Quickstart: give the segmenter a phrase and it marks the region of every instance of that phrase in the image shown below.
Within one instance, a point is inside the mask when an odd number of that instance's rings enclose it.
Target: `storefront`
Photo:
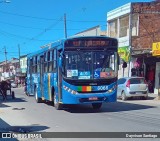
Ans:
[[[152,45],[152,55],[155,59],[156,57],[155,62],[155,82],[154,80],[155,85],[154,89],[154,93],[158,94],[158,90],[160,89],[160,42],[154,42]]]
[[[133,55],[132,53],[132,60],[131,58],[132,65],[131,72],[131,76],[137,76],[144,77],[146,81],[148,84],[149,88],[149,92],[152,93],[158,93],[158,89],[160,86],[160,42],[155,42],[157,43],[153,43],[152,48],[152,52],[151,50],[138,52],[137,54],[136,50]]]
[[[132,55],[131,62],[132,62],[131,71],[131,76],[134,76],[145,77],[146,71],[145,59],[147,55],[145,54],[135,54],[137,55]]]
[[[131,76],[133,76],[144,77],[146,81],[146,83],[148,83],[149,88],[149,92],[152,93],[154,93],[155,84],[155,80],[156,66],[156,62],[160,61],[160,58],[155,57],[149,52],[145,53],[141,53],[134,55],[132,55],[132,61]]]

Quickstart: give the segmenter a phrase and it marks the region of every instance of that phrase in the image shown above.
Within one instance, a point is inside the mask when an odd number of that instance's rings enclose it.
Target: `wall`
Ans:
[[[133,4],[133,9],[132,9],[134,13],[139,13],[139,36],[132,37],[132,46],[135,48],[132,50],[141,49],[149,49],[151,50],[153,41],[154,42],[159,42],[160,40],[160,6],[160,2],[153,2],[149,3],[137,3]]]
[[[22,57],[24,58],[20,58],[20,65],[22,72],[22,73],[26,73],[27,63],[27,57]]]
[[[100,26],[96,26],[92,28],[90,28],[88,29],[78,33],[73,36],[100,36],[101,33]]]
[[[129,40],[130,36],[129,35],[129,27],[130,27],[129,25],[130,20],[129,22],[130,17],[129,16],[131,9],[131,3],[127,3],[129,4],[126,4],[115,9],[107,13],[108,30],[108,36],[112,37],[111,35],[114,31],[114,28],[117,33],[113,34],[113,38],[114,37],[118,39],[119,54],[121,51],[119,50],[122,50],[122,47],[125,48],[127,49],[125,50],[129,50],[130,45]],[[126,27],[127,31],[126,32],[127,34],[122,37],[122,33],[120,33],[124,30],[119,30],[123,27],[121,26],[122,24],[122,19],[125,19],[123,18],[127,18],[126,24],[128,24]],[[128,74],[130,77],[130,73],[128,73],[128,71],[130,72],[130,69],[132,64],[130,62],[130,67],[129,64],[128,59],[125,60],[127,63],[128,61],[127,68],[124,68],[124,77],[128,77]],[[118,76],[119,78],[123,77],[123,71],[122,64],[119,67]],[[122,58],[128,58],[126,57],[122,57],[123,56],[127,53],[122,52],[124,55],[121,55],[121,57]],[[115,26],[114,24],[115,22]],[[121,23],[121,25],[119,24]],[[120,36],[121,34],[121,38]],[[122,63],[122,61],[120,62]],[[124,26],[124,23],[123,24]]]

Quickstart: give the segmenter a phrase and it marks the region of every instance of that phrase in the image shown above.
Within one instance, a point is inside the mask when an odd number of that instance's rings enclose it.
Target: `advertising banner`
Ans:
[[[153,43],[152,46],[152,56],[160,56],[160,42],[155,42],[157,43]]]
[[[129,62],[130,58],[130,51],[129,46],[125,46],[123,47],[119,47],[118,49],[118,53],[121,59],[126,62]]]

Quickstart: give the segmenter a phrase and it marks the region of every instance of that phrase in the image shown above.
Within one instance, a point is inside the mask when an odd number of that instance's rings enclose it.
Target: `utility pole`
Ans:
[[[19,80],[21,83],[21,76],[20,78],[21,71],[20,58],[20,45],[18,43],[18,47],[19,59],[19,72],[18,70],[19,76]]]
[[[18,47],[19,59],[19,69],[20,67],[20,45],[18,43]]]
[[[7,69],[7,54],[6,47],[4,45],[4,49],[5,59],[5,73]]]
[[[66,12],[64,15],[64,30],[65,38],[67,38],[67,32],[66,19]]]
[[[132,8],[132,3],[131,6],[129,18],[129,57],[130,55],[129,59],[128,72],[128,76],[129,78],[131,67],[131,61],[132,47],[132,13],[133,15]]]

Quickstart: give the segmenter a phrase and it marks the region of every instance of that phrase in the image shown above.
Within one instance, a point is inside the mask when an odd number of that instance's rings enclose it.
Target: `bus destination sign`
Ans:
[[[65,47],[102,47],[111,46],[115,46],[112,44],[115,44],[116,45],[114,41],[115,40],[110,40],[96,39],[87,39],[83,40],[85,39],[81,40],[76,40],[72,39],[74,40],[69,40],[65,42]]]
[[[107,46],[109,43],[109,41],[99,41],[90,40],[86,41],[73,41],[73,46],[77,47],[75,46],[81,46],[82,45],[86,47],[90,47],[103,46]]]

